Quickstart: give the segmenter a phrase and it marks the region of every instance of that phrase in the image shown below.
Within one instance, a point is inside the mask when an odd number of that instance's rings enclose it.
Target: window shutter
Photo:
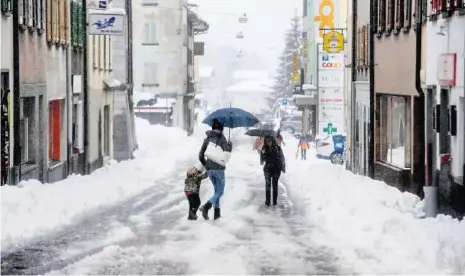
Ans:
[[[64,2],[64,44],[67,45],[68,45],[70,37],[70,25],[69,27],[70,19],[69,13],[70,9],[69,2],[68,0],[63,0]]]
[[[44,28],[44,1],[46,0],[38,0],[38,9],[37,28],[42,31]]]
[[[404,25],[405,28],[409,28],[411,27],[412,11],[412,0],[404,0],[405,6],[405,10],[404,8],[405,13],[404,15],[405,20]],[[438,1],[436,0],[431,0],[434,1]]]
[[[59,30],[58,34],[59,38],[59,42],[60,44],[64,44],[65,38],[65,25],[64,20],[65,22],[64,9],[64,0],[58,0],[58,30]]]
[[[26,0],[18,0],[18,5],[19,17],[18,15],[19,20],[18,24],[20,25],[24,25],[24,18],[25,14],[24,11],[25,11],[24,9],[25,5],[24,1]]]
[[[52,42],[55,43],[57,42],[57,35],[58,37],[57,30],[57,23],[58,25],[57,18],[57,0],[51,0],[51,19],[52,29],[51,27],[52,33]]]
[[[374,25],[373,28],[373,32],[378,32],[378,28],[379,24],[378,20],[379,16],[379,4],[378,0],[374,0],[373,3],[373,21]]]
[[[32,0],[33,7],[33,11],[32,16],[33,14],[32,22],[33,20],[32,25],[35,28],[39,27],[38,26],[38,20],[39,6],[38,4],[39,0]]]
[[[111,40],[111,36],[108,37],[109,43],[108,41],[109,45],[109,49],[108,52],[109,58],[109,62],[108,69],[111,70],[112,70],[112,55],[111,57],[112,51],[111,52],[112,47]]]
[[[53,32],[52,15],[53,11],[52,2],[54,0],[45,0],[47,1],[46,10],[46,25],[47,41],[50,43],[52,43],[53,39]]]
[[[34,27],[33,26],[33,0],[27,0],[27,26],[30,28]]]
[[[78,37],[78,41],[79,47],[84,47],[84,42],[85,28],[85,24],[83,14],[83,8],[82,4],[79,4],[78,7],[78,19],[79,17],[78,24],[78,30],[79,28]]]
[[[378,31],[380,34],[384,32],[385,31],[386,21],[386,1],[384,0],[379,0],[380,5],[379,6],[379,17],[378,21],[379,23],[378,27]]]
[[[106,70],[107,68],[107,35],[103,35],[103,69]]]

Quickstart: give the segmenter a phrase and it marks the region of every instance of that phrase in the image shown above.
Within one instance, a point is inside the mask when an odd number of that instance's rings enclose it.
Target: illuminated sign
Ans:
[[[323,68],[340,68],[343,66],[339,63],[333,63],[323,62],[322,65]]]
[[[318,15],[315,16],[314,19],[315,22],[319,22],[319,37],[323,39],[324,37],[324,31],[321,29],[334,29],[335,27],[335,6],[332,0],[321,0],[321,1],[318,7]]]

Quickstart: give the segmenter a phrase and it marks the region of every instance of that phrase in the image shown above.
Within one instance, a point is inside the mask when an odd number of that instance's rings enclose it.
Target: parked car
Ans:
[[[341,134],[332,134],[334,135],[329,135],[325,137],[316,137],[315,141],[316,143],[317,158],[322,159],[330,160],[334,164],[342,165],[345,160],[346,136]]]
[[[290,132],[292,134],[296,132],[301,132],[302,128],[302,116],[298,115],[293,115],[291,116],[286,116],[281,119],[280,124],[280,129],[286,131]]]

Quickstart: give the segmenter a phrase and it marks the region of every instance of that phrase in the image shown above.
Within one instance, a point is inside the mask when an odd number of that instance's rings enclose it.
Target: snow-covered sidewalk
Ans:
[[[157,182],[180,169],[188,159],[196,159],[200,139],[189,137],[179,129],[160,126],[151,126],[146,120],[136,119],[136,129],[138,136],[139,149],[134,160],[124,161],[119,163],[115,162],[86,176],[70,176],[65,180],[52,184],[44,185],[37,181],[23,181],[17,186],[5,186],[0,189],[1,197],[1,236],[2,252],[7,251],[16,246],[20,247],[31,238],[40,236],[76,222],[79,219],[96,212],[102,211],[102,208],[114,205],[143,191],[157,184]]]
[[[292,146],[284,148],[288,159],[288,172],[282,179],[297,203],[304,208],[308,221],[319,226],[318,231],[314,233],[315,242],[336,249],[352,267],[353,271],[364,274],[465,274],[465,220],[459,221],[447,216],[440,215],[436,218],[418,219],[423,216],[423,203],[416,195],[404,193],[379,181],[356,175],[346,170],[341,166],[336,166],[324,161],[313,158],[303,161],[294,159],[296,149]]]

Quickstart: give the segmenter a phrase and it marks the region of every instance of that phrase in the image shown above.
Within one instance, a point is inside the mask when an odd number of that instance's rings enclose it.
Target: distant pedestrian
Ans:
[[[301,160],[306,160],[307,151],[310,147],[309,140],[308,142],[308,137],[306,135],[302,135],[299,140],[298,147],[301,151]]]
[[[265,205],[269,206],[271,202],[271,187],[273,191],[272,194],[272,203],[275,207],[277,205],[278,189],[278,182],[282,171],[284,174],[286,170],[285,162],[285,158],[281,147],[277,145],[275,138],[271,136],[267,136],[265,139],[265,144],[261,151],[261,164],[264,164],[265,188],[266,188],[265,195]]]
[[[208,177],[206,172],[203,173],[195,167],[191,167],[187,172],[187,176],[185,180],[185,187],[184,191],[186,196],[189,203],[188,220],[197,220],[197,210],[199,209],[201,202],[199,195],[200,186],[202,181]]]

